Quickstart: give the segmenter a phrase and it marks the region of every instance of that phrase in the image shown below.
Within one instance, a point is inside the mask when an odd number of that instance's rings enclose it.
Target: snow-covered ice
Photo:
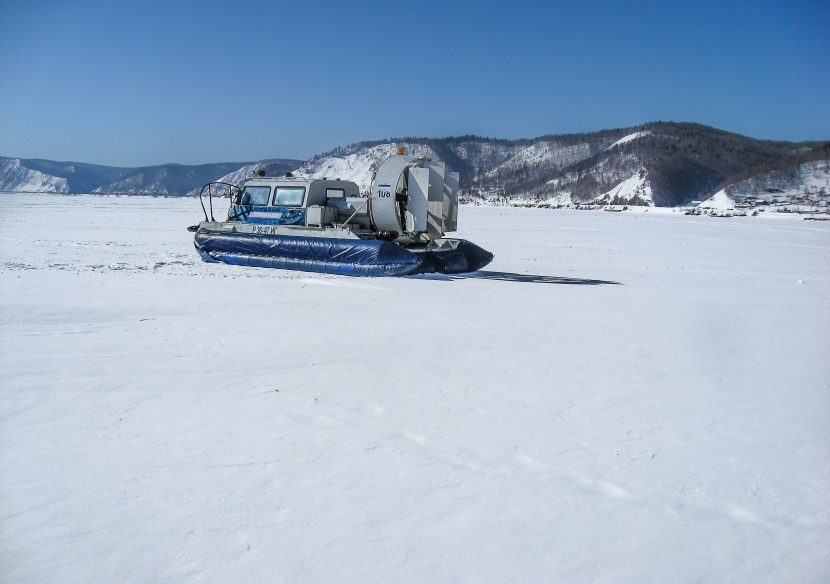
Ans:
[[[727,221],[672,213],[613,213],[462,206],[459,234],[496,254],[487,270],[473,276],[360,279],[201,263],[184,228],[200,218],[198,200],[108,197],[0,196],[0,580],[14,583],[135,582],[826,582],[830,571],[830,432],[830,368],[827,356],[830,284],[830,224],[814,221],[733,218]]]

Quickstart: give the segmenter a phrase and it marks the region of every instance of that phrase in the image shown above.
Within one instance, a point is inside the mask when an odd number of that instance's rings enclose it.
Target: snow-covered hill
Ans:
[[[54,193],[63,194],[69,192],[67,180],[35,170],[28,169],[21,165],[21,159],[5,158],[0,158],[0,192],[43,193]]]

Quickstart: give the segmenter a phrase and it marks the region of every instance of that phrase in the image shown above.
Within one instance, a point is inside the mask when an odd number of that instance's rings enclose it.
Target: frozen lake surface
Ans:
[[[830,578],[830,304],[830,223],[774,217],[715,219],[668,212],[616,213],[461,207],[459,233],[497,256],[484,272],[464,277],[361,279],[210,264],[200,261],[184,228],[200,217],[198,200],[3,195],[0,206],[0,580],[11,583],[160,582],[674,582],[819,583]]]

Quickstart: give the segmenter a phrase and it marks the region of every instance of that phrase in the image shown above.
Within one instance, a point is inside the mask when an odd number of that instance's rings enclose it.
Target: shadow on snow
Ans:
[[[533,283],[576,285],[621,285],[620,282],[601,280],[527,274],[520,274],[508,272],[482,271],[471,272],[473,273],[448,275],[440,274],[423,274],[409,277],[422,279],[445,280],[474,279],[499,280],[503,281]]]

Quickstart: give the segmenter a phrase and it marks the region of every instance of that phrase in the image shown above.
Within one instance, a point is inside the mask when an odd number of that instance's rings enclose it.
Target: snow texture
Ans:
[[[787,217],[715,219],[649,209],[634,214],[462,206],[459,234],[497,255],[486,271],[462,277],[441,276],[375,280],[202,263],[185,228],[202,213],[193,199],[46,195],[28,199],[0,195],[0,530],[0,579],[17,583],[156,582],[676,582],[819,583],[830,575],[830,477],[828,336],[830,280],[830,224]]]

